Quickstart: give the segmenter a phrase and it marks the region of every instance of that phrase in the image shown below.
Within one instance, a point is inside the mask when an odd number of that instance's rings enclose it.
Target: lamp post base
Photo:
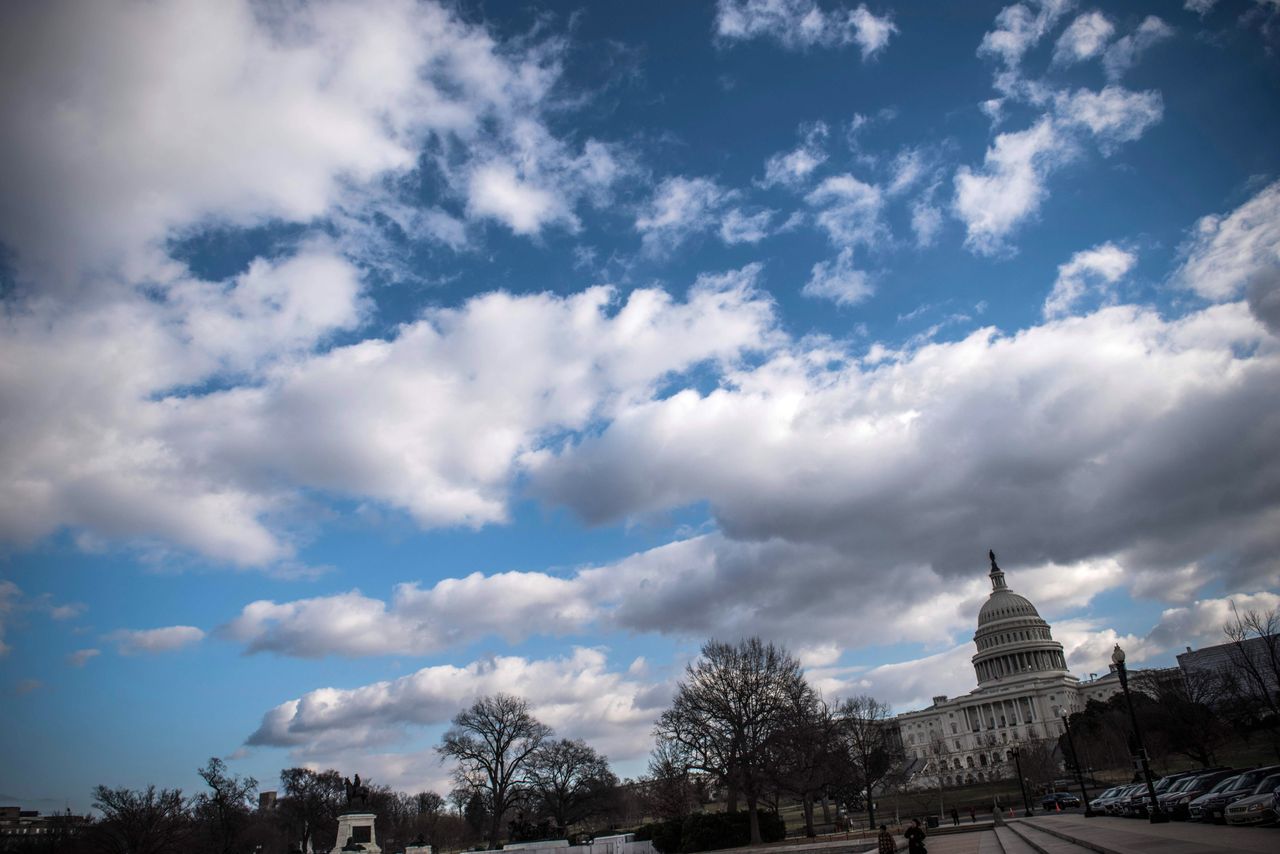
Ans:
[[[1155,824],[1162,823],[1167,823],[1170,821],[1169,816],[1162,811],[1155,811],[1150,814],[1149,819],[1149,823]]]

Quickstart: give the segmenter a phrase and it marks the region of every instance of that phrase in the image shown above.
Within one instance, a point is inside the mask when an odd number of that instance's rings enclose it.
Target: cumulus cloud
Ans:
[[[846,7],[838,7],[826,12],[815,0],[718,0],[715,29],[717,37],[726,42],[751,40],[757,38],[771,38],[789,49],[806,49],[812,47],[840,47],[852,44],[858,44],[863,61],[867,61],[882,51],[898,30],[890,15],[876,16],[864,3],[851,10]]]
[[[821,121],[802,127],[802,140],[799,146],[790,151],[772,155],[765,163],[765,176],[761,185],[768,187],[780,185],[794,187],[803,185],[817,168],[821,166],[828,158],[823,146],[829,134],[829,127]]]
[[[1060,126],[1085,128],[1098,140],[1104,153],[1109,153],[1119,143],[1135,141],[1163,117],[1163,102],[1159,93],[1154,91],[1138,92],[1115,86],[1108,86],[1100,91],[1080,90],[1070,93],[1060,93],[1056,99],[1057,120]]]
[[[1207,215],[1197,222],[1187,243],[1182,249],[1185,259],[1173,277],[1174,283],[1207,299],[1218,301],[1235,298],[1244,293],[1255,315],[1275,333],[1280,335],[1280,181],[1264,188],[1234,211],[1225,215]]]
[[[1230,596],[1197,600],[1187,605],[1170,608],[1162,612],[1159,622],[1148,634],[1148,640],[1165,648],[1176,649],[1181,645],[1192,646],[1210,646],[1226,642],[1224,627],[1235,620],[1235,616],[1250,611],[1266,612],[1280,607],[1280,596],[1269,592],[1239,593]]]
[[[1067,65],[1089,59],[1099,55],[1103,52],[1115,31],[1115,26],[1104,14],[1095,10],[1079,16],[1066,28],[1056,43],[1054,54],[1054,62]]]
[[[560,635],[582,630],[597,615],[593,605],[574,582],[545,574],[512,572],[442,580],[426,590],[412,583],[397,585],[390,605],[357,592],[279,603],[263,600],[246,605],[240,615],[221,630],[227,637],[245,643],[248,652],[274,652],[301,657],[322,657],[327,655],[428,654],[490,636],[503,636],[512,644],[526,638],[535,624],[545,634]]]
[[[721,223],[719,234],[725,244],[756,243],[770,235],[769,227],[774,215],[773,210],[761,210],[749,213],[740,208],[733,208],[726,213]]]
[[[1123,143],[1134,142],[1163,117],[1163,102],[1158,92],[1137,92],[1111,85],[1100,91],[1081,90],[1058,93],[1053,100],[1054,109],[1025,130],[999,134],[987,151],[980,171],[962,165],[955,175],[953,211],[967,226],[966,246],[981,254],[998,254],[1008,250],[1007,238],[1022,222],[1035,215],[1048,195],[1046,183],[1050,175],[1080,155],[1082,141],[1092,139],[1106,156]]]
[[[1069,261],[1058,268],[1058,275],[1051,292],[1044,303],[1043,312],[1046,317],[1057,317],[1070,313],[1091,289],[1098,290],[1114,284],[1131,270],[1137,259],[1133,253],[1108,242],[1088,250],[1074,253]]]
[[[1132,32],[1117,40],[1107,48],[1103,56],[1103,64],[1109,78],[1116,81],[1140,59],[1141,55],[1154,45],[1173,36],[1174,30],[1161,19],[1155,16],[1149,16]]]
[[[585,739],[615,760],[642,757],[651,747],[650,727],[671,699],[671,687],[637,681],[622,671],[611,669],[605,650],[577,647],[566,657],[538,660],[504,655],[461,666],[445,665],[427,667],[400,678],[349,689],[321,688],[287,701],[267,712],[257,730],[247,738],[247,745],[291,747],[299,757],[316,758],[355,748],[363,749],[400,742],[415,728],[445,724],[458,710],[478,697],[503,691],[528,699],[535,717],[554,728],[558,736]]]
[[[854,305],[868,298],[872,294],[873,289],[866,272],[855,268],[851,248],[844,248],[834,261],[823,261],[814,265],[809,279],[802,290],[803,295],[811,297],[829,299],[840,305]]]
[[[732,195],[710,178],[674,176],[663,180],[655,190],[653,195],[637,215],[634,228],[641,233],[645,250],[652,252],[665,252],[676,248],[691,236],[709,230],[720,220],[723,206]]]
[[[359,220],[371,200],[386,197],[384,178],[413,172],[425,147],[440,153],[428,161],[476,216],[496,217],[523,234],[551,222],[573,223],[563,200],[582,198],[590,184],[609,179],[589,149],[576,152],[547,132],[540,114],[557,80],[563,45],[551,40],[510,49],[436,2],[380,0],[372,6],[337,0],[291,7],[287,16],[249,2],[149,4],[118,0],[85,6],[63,2],[5,8],[0,103],[13,128],[0,147],[12,178],[0,203],[0,226],[22,269],[45,286],[112,269],[129,278],[167,278],[173,271],[163,241],[192,224],[252,225],[270,221]]]
[[[477,525],[504,520],[507,494],[519,458],[562,429],[580,429],[622,397],[648,393],[654,382],[708,360],[732,360],[767,341],[774,321],[771,302],[755,288],[759,266],[699,281],[682,302],[657,289],[639,289],[622,300],[609,288],[594,288],[572,296],[485,294],[454,308],[431,311],[383,338],[262,364],[252,382],[192,394],[188,386],[226,367],[257,365],[266,350],[284,351],[359,313],[358,305],[326,309],[325,290],[353,296],[345,263],[317,258],[310,266],[311,278],[293,275],[293,260],[274,270],[252,270],[229,285],[208,284],[183,302],[205,310],[176,312],[168,302],[141,299],[53,320],[39,313],[5,315],[4,353],[10,370],[0,375],[0,394],[13,416],[0,442],[0,536],[24,543],[63,527],[118,541],[157,540],[238,565],[261,565],[288,559],[293,547],[280,519],[301,487],[364,497],[407,511],[423,525]],[[228,315],[251,320],[224,334],[221,325]],[[292,284],[275,286],[264,281],[278,274]],[[329,286],[318,275],[325,270],[339,281]]]
[[[107,634],[104,639],[114,643],[119,654],[123,655],[152,654],[173,651],[201,641],[206,634],[197,627],[179,625],[145,630],[133,630],[123,629]]]
[[[1021,62],[1025,54],[1043,38],[1072,7],[1074,0],[1041,0],[1027,4],[1019,3],[1003,8],[996,17],[995,28],[985,34],[978,49],[978,55],[996,57],[1008,68],[1016,68]]]
[[[868,184],[849,174],[845,173],[827,178],[806,196],[806,202],[817,211],[816,222],[827,234],[831,242],[838,246],[873,245],[887,234],[882,218],[884,194],[878,186]]]
[[[1023,220],[1037,211],[1046,195],[1044,176],[1075,155],[1073,149],[1063,145],[1063,140],[1056,132],[1052,120],[1045,118],[1026,130],[999,134],[986,153],[982,170],[976,171],[962,165],[955,175],[954,211],[965,224],[967,231],[966,244],[981,254],[995,254],[1005,247],[1005,238]]]
[[[848,579],[905,565],[930,568],[947,576],[957,544],[1005,543],[1026,563],[1116,556],[1133,571],[1177,571],[1212,552],[1221,577],[1275,583],[1276,508],[1269,498],[1275,485],[1276,382],[1280,381],[1280,352],[1242,303],[1215,306],[1173,321],[1134,306],[1118,306],[1005,335],[984,328],[956,341],[896,352],[876,347],[862,361],[824,346],[781,349],[754,369],[730,371],[721,387],[702,393],[691,390],[625,407],[604,430],[542,457],[531,473],[535,494],[572,508],[592,523],[706,501],[727,536],[764,545],[775,539],[837,549]]]

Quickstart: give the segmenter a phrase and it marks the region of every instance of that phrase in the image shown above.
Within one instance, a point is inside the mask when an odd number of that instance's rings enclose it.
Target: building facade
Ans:
[[[1060,737],[1064,730],[1060,712],[1080,712],[1089,700],[1104,701],[1121,690],[1118,677],[1114,672],[1083,683],[1069,672],[1061,644],[1053,639],[1051,629],[1029,600],[1010,589],[993,553],[990,572],[992,591],[979,613],[974,641],[977,652],[971,659],[978,683],[976,689],[961,697],[936,696],[929,707],[896,716],[908,762],[917,770],[913,780],[917,786],[960,785],[1014,776],[1013,748]]]

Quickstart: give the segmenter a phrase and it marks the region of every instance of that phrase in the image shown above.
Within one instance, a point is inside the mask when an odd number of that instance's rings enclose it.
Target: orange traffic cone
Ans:
[[[1010,808],[1009,811],[1009,818],[1014,818],[1014,812],[1012,808]]]
[[[1055,801],[1055,812],[1061,813],[1061,806],[1059,802]]]

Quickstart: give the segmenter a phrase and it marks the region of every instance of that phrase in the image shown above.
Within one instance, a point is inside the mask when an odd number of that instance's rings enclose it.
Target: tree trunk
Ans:
[[[868,785],[866,792],[867,802],[867,807],[869,819],[869,827],[872,831],[876,830],[875,811],[875,806],[872,794],[872,786]]]
[[[736,782],[731,779],[726,785],[726,808],[728,812],[736,812],[738,808],[738,800],[739,794]]]
[[[830,801],[828,794],[824,793],[821,799],[821,803],[823,814],[824,824],[831,824]]]
[[[816,836],[813,819],[814,813],[814,805],[812,796],[806,793],[803,797],[802,802],[805,824],[805,833],[807,837],[812,838]]]
[[[490,850],[496,850],[499,846],[500,825],[502,816],[502,811],[497,810],[496,803],[491,817],[488,844]]]
[[[754,793],[750,793],[746,796],[748,808],[751,845],[758,845],[762,844],[762,837],[760,829],[758,811],[757,807],[758,803],[758,798]]]

